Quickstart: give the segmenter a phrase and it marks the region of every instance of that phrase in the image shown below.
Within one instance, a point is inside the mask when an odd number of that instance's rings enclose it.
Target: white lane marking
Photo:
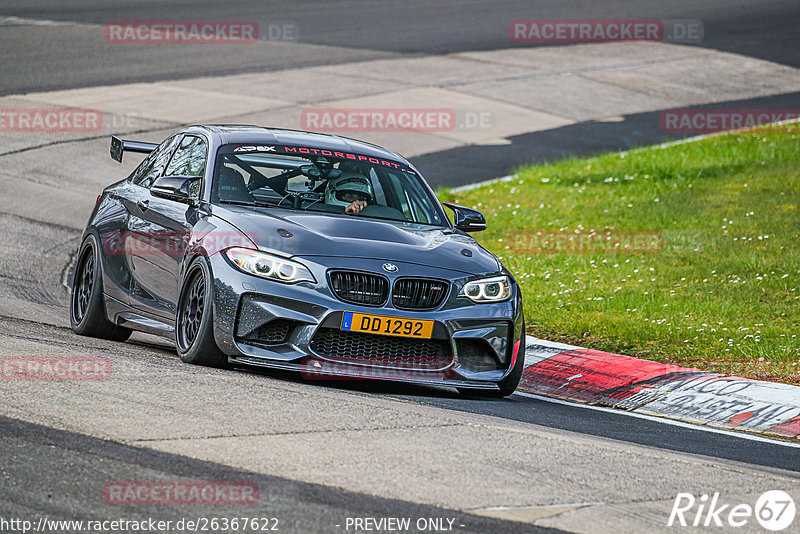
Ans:
[[[526,350],[535,347],[539,347],[543,346],[555,349],[559,349],[563,351],[568,350],[574,350],[578,349],[585,350],[589,350],[582,347],[556,342],[546,340],[537,338],[526,339]]]
[[[725,435],[738,438],[792,448],[800,448],[800,444],[783,441],[754,435],[747,433],[721,429],[667,418],[659,417],[612,408],[572,402],[524,392],[517,391],[513,394],[551,403],[581,408],[644,419],[660,423],[686,428]]]
[[[454,193],[458,193],[465,192],[480,188],[488,185],[492,185],[498,183],[502,183],[511,181],[518,177],[516,174],[514,175],[508,175],[501,177],[487,180],[471,184],[468,184],[450,189],[450,192]]]
[[[485,508],[473,509],[473,511],[504,511],[511,510],[544,509],[549,508],[572,507],[580,507],[604,505],[607,503],[603,502],[578,502],[576,503],[561,503],[542,505],[514,506],[497,506]]]
[[[40,19],[23,18],[12,16],[7,17],[0,17],[0,26],[44,26],[65,25],[70,23],[66,22]]]

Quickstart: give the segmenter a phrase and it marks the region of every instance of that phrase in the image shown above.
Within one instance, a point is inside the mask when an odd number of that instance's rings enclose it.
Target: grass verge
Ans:
[[[513,180],[458,193],[443,188],[439,193],[441,200],[475,207],[487,215],[488,229],[474,237],[499,256],[522,284],[528,333],[539,337],[668,363],[754,378],[800,384],[800,130],[797,124],[711,137],[700,141],[664,147],[652,147],[517,169]]]

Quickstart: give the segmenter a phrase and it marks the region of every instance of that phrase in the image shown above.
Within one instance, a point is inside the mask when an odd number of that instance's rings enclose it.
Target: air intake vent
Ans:
[[[449,287],[448,283],[444,281],[438,280],[407,278],[402,278],[395,281],[393,292],[392,302],[395,307],[399,309],[412,309],[416,310],[433,309],[439,306],[443,302],[447,295]]]
[[[342,271],[332,271],[329,275],[331,289],[338,298],[349,303],[371,306],[381,306],[385,304],[388,298],[388,289],[389,285],[387,279],[381,276],[362,272]]]
[[[453,361],[452,349],[448,341],[439,339],[421,340],[379,335],[348,332],[330,328],[320,328],[313,338],[310,345],[313,351],[327,359],[350,363],[397,368],[405,368],[421,370],[436,370],[448,367]]]
[[[495,352],[489,344],[484,339],[468,339],[456,339],[458,355],[458,359],[461,366],[473,372],[492,371],[503,368],[498,360]]]
[[[288,337],[290,332],[298,323],[295,321],[280,319],[276,319],[271,321],[260,327],[257,331],[258,340],[266,344],[278,344],[285,343]]]
[[[261,346],[270,346],[279,345],[287,342],[290,336],[296,327],[304,324],[296,321],[277,318],[262,325],[243,337],[237,335],[236,340],[252,345]]]

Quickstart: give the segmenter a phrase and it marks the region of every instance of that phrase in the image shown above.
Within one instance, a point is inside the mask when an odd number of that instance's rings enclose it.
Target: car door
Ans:
[[[182,274],[181,270],[186,245],[198,216],[197,208],[187,203],[152,195],[148,185],[132,208],[128,228],[131,242],[129,247],[132,270],[131,304],[138,309],[171,321],[175,315]],[[201,136],[185,135],[181,139],[164,170],[159,176],[203,176],[207,159],[207,143]],[[192,197],[199,198],[202,182],[198,181]]]
[[[127,179],[111,192],[110,197],[113,201],[104,209],[115,210],[111,217],[104,215],[103,219],[113,219],[111,228],[98,228],[103,244],[103,252],[104,292],[109,296],[127,305],[131,304],[130,292],[133,286],[133,272],[134,268],[130,248],[133,242],[130,230],[132,217],[136,217],[137,203],[143,200],[148,188],[155,178],[162,173],[173,151],[182,137],[177,135],[168,138],[146,157]]]

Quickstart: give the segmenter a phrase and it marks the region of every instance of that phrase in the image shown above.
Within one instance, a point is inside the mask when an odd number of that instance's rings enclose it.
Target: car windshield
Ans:
[[[225,145],[219,149],[212,188],[212,201],[218,203],[239,204],[322,212],[370,218],[440,226],[446,225],[444,215],[435,199],[423,185],[420,177],[405,165],[397,162],[354,154],[315,149],[300,149],[293,147]],[[293,155],[292,152],[308,151],[313,153]]]

